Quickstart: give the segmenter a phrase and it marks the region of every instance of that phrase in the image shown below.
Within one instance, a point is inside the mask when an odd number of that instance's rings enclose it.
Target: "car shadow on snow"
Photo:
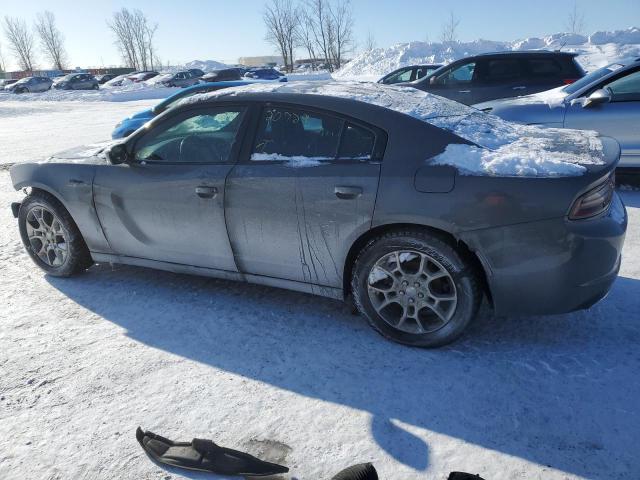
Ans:
[[[433,432],[577,475],[603,479],[640,469],[636,448],[638,427],[637,400],[640,396],[638,343],[640,336],[637,313],[640,309],[640,280],[620,277],[608,298],[588,311],[552,317],[520,318],[494,318],[487,307],[459,342],[438,350],[413,349],[385,341],[340,302],[274,288],[155,271],[136,267],[98,265],[80,277],[69,279],[47,277],[50,284],[81,305],[127,330],[129,337],[153,347],[303,395],[369,412],[372,418],[369,435],[394,459],[418,471],[428,468],[431,448],[422,437],[433,438]],[[420,437],[401,425],[427,430]]]

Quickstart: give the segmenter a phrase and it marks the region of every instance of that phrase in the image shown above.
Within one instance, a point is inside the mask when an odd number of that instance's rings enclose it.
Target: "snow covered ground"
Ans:
[[[544,49],[569,51],[580,53],[578,60],[587,71],[604,66],[616,60],[633,56],[640,57],[640,28],[631,27],[625,30],[611,31],[598,31],[588,36],[566,33],[559,33],[543,37],[534,37],[512,42],[497,41],[480,39],[475,41],[443,44],[438,42],[422,42],[418,41],[394,45],[387,48],[379,48],[359,54],[340,70],[334,74],[334,78],[366,80],[375,81],[387,73],[404,66],[415,64],[444,64],[467,56],[496,51]]]
[[[322,480],[353,462],[373,461],[384,479],[444,479],[452,469],[478,472],[487,479],[629,479],[640,473],[637,441],[640,428],[640,350],[640,191],[622,191],[631,218],[620,275],[609,297],[588,311],[552,317],[528,318],[493,318],[486,309],[459,343],[434,351],[412,349],[386,342],[339,302],[282,290],[121,266],[98,265],[82,276],[66,280],[45,276],[24,253],[8,204],[22,195],[12,189],[6,168],[0,167],[0,371],[0,479],[170,479],[214,477],[163,469],[150,462],[136,443],[134,432],[138,425],[174,439],[211,438],[225,446],[242,449],[291,467],[290,479]],[[0,157],[4,163],[37,159],[81,143],[104,140],[119,118],[156,103],[148,100],[135,102],[0,102]]]

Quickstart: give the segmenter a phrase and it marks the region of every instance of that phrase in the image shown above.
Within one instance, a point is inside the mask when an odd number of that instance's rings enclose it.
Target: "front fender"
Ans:
[[[93,180],[95,173],[95,165],[87,164],[41,163],[21,163],[13,166],[10,171],[13,186],[17,190],[25,188],[39,189],[52,195],[67,209],[78,227],[90,251],[112,253],[110,249],[95,211],[93,200]]]

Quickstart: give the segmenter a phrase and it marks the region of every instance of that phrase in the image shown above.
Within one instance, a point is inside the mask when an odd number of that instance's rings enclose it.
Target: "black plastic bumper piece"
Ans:
[[[14,218],[18,218],[19,214],[19,210],[21,205],[21,203],[17,202],[12,202],[11,205],[12,215],[13,213]]]
[[[250,476],[266,476],[287,473],[289,469],[283,466],[263,461],[246,453],[221,447],[210,440],[194,439],[190,442],[175,442],[148,431],[143,431],[139,426],[136,432],[136,438],[144,450],[153,460],[166,465],[193,470],[211,472],[221,475]]]

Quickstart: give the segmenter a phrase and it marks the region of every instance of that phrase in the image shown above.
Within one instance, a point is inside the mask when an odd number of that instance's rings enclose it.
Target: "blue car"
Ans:
[[[197,94],[233,87],[242,86],[258,82],[244,81],[224,81],[220,82],[198,84],[184,89],[167,98],[150,109],[142,111],[124,119],[124,120],[117,124],[112,134],[112,139],[120,139],[128,136],[149,121],[166,110],[178,100]]]
[[[265,80],[276,80],[282,82],[288,82],[287,77],[273,68],[258,68],[247,71],[244,76],[245,78]]]

